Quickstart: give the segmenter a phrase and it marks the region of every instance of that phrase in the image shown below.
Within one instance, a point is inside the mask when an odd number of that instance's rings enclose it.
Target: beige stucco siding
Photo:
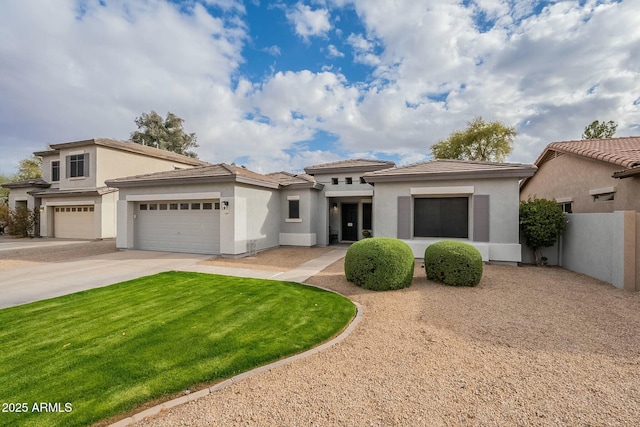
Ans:
[[[96,185],[96,146],[86,146],[82,147],[79,147],[60,150],[60,180],[59,189],[94,189],[98,186],[104,186],[104,181],[100,185]],[[67,176],[67,169],[66,160],[67,156],[74,155],[84,154],[89,153],[89,176],[77,177],[72,178]],[[50,173],[50,164],[49,166],[49,175]]]
[[[237,241],[235,254],[247,252],[247,241],[255,240],[256,245],[255,249],[260,250],[279,246],[279,240],[280,200],[280,195],[276,189],[271,189],[241,185],[237,185],[235,189],[235,198],[246,203],[246,209],[243,216],[237,216],[235,225],[236,233],[235,240]],[[244,239],[240,236],[245,235]]]
[[[192,166],[182,164],[175,161],[156,158],[110,148],[101,146],[96,146],[97,151],[95,160],[97,164],[92,159],[92,165],[97,168],[94,173],[98,186],[103,186],[106,180],[149,173],[174,170],[176,167],[183,168],[191,168]]]
[[[620,210],[631,210],[640,211],[640,178],[612,179],[612,174],[625,168],[608,163],[584,158],[568,154],[564,154],[547,161],[540,165],[536,174],[525,183],[520,194],[520,199],[525,200],[531,197],[551,199],[571,199],[573,203],[573,213],[605,213]],[[614,201],[595,201],[588,191],[615,186],[616,192]]]

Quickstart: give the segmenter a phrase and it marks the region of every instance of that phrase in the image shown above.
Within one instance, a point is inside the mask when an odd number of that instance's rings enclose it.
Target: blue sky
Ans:
[[[515,126],[518,133],[509,161],[532,163],[548,142],[580,138],[583,128],[595,119],[618,121],[618,136],[640,135],[640,6],[636,0],[405,0],[385,1],[355,0],[266,1],[202,0],[61,0],[54,2],[7,0],[0,7],[0,174],[14,174],[19,160],[54,143],[100,137],[127,139],[135,128],[134,119],[144,112],[174,113],[185,119],[185,130],[197,133],[199,158],[211,162],[238,162],[263,173],[279,170],[300,171],[306,165],[357,157],[388,159],[405,164],[429,159],[430,147],[477,116]]]

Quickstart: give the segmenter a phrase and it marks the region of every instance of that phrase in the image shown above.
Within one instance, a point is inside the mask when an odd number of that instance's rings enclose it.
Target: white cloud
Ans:
[[[331,30],[330,15],[328,10],[322,8],[313,10],[311,7],[298,2],[296,5],[286,11],[286,17],[294,26],[295,32],[304,39],[307,39],[312,36],[324,36],[327,32]]]
[[[371,66],[372,72],[361,81],[349,81],[347,69],[338,71],[325,62],[321,71],[302,70],[274,72],[262,82],[251,81],[239,74],[248,30],[242,22],[244,12],[227,0],[219,0],[217,6],[226,10],[224,19],[212,17],[202,5],[194,2],[186,12],[163,0],[150,0],[133,3],[114,0],[103,6],[96,0],[87,0],[81,12],[73,0],[31,7],[25,2],[15,0],[4,3],[0,19],[0,138],[0,173],[10,173],[20,159],[50,143],[97,137],[127,138],[135,126],[132,119],[151,108],[162,114],[171,111],[184,118],[187,131],[197,133],[201,159],[216,162],[248,157],[247,166],[260,171],[299,170],[304,166],[339,159],[338,152],[359,155],[392,155],[403,164],[426,159],[431,145],[478,116],[517,126],[519,131],[511,161],[533,162],[548,142],[580,137],[584,127],[594,119],[618,121],[618,135],[638,134],[640,111],[638,92],[640,85],[640,20],[634,1],[570,0],[549,4],[540,15],[532,14],[534,1],[478,0],[466,8],[460,0],[441,0],[428,3],[405,0],[383,2],[334,0],[306,6],[299,2],[285,13],[302,39],[327,35],[331,30],[329,5],[355,8],[364,30],[347,38],[356,62]],[[309,143],[321,131],[338,137],[337,147],[317,149]],[[328,44],[325,56],[338,58],[342,52],[333,44]],[[496,25],[478,29],[478,12]],[[266,49],[275,56],[276,44]]]
[[[336,58],[340,57],[341,58],[345,56],[344,53],[340,52],[336,46],[332,44],[329,44],[327,48],[327,56],[330,58]]]
[[[272,46],[262,49],[264,51],[273,56],[281,56],[281,51],[280,47],[276,45],[272,45]]]

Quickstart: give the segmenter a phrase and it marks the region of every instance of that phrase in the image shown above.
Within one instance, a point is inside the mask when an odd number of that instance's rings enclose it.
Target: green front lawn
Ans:
[[[0,425],[33,425],[62,426],[87,425],[115,415],[130,411],[151,400],[171,396],[201,384],[213,383],[310,348],[338,334],[355,315],[355,306],[346,297],[294,283],[183,272],[167,272],[117,284],[0,311]]]

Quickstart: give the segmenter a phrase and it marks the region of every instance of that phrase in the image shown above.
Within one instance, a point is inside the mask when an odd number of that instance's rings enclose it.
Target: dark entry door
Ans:
[[[357,222],[358,216],[358,204],[342,204],[342,240],[349,241],[357,241],[358,237],[357,234],[358,226]]]

